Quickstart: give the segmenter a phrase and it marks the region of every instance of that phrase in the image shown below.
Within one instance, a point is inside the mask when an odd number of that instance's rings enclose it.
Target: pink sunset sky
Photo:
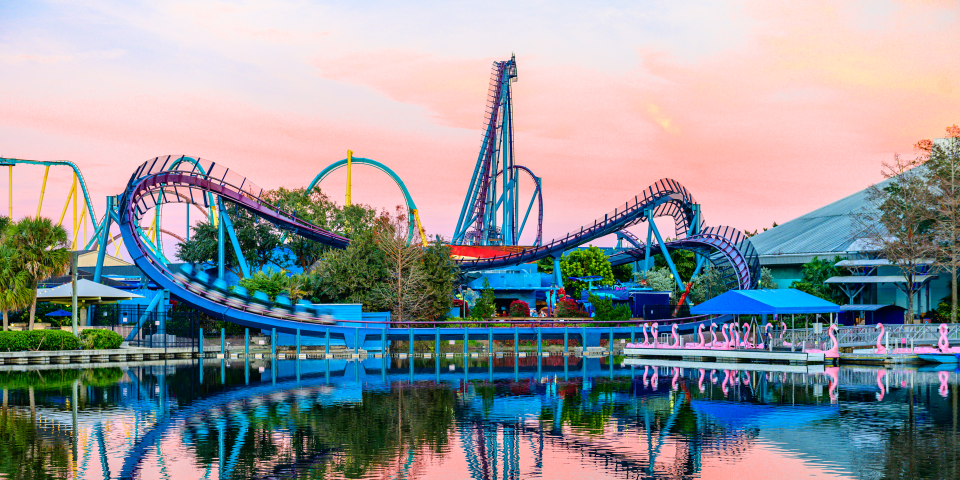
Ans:
[[[80,165],[100,216],[106,195],[119,193],[138,163],[162,154],[197,155],[228,166],[265,188],[305,186],[323,167],[346,156],[347,149],[389,165],[405,180],[429,233],[451,236],[479,149],[491,62],[516,54],[519,76],[515,85],[516,159],[543,178],[546,240],[572,230],[621,204],[661,177],[670,177],[685,185],[702,204],[706,223],[752,230],[783,222],[879,181],[881,164],[896,152],[911,154],[915,141],[942,136],[946,126],[960,122],[960,4],[955,1],[773,2],[769,1],[663,2],[484,2],[474,3],[249,1],[236,3],[199,1],[146,3],[91,1],[0,2],[0,156],[43,160],[68,159]],[[403,199],[381,173],[359,167],[354,173],[354,201],[391,209]],[[14,173],[15,217],[35,213],[43,168],[17,166]],[[43,215],[59,218],[69,172],[61,169],[46,192]],[[321,186],[342,203],[345,175],[332,176]]]

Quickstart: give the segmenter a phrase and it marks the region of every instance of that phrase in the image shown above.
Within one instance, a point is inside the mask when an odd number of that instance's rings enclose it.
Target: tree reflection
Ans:
[[[221,430],[216,425],[223,420],[210,415],[206,416],[201,425],[192,420],[189,433],[199,462],[208,466],[217,464],[224,452],[220,447],[221,435],[228,451],[236,445],[240,448],[232,475],[237,478],[253,478],[282,472],[300,478],[324,478],[329,471],[348,478],[361,478],[388,465],[409,450],[444,452],[453,428],[456,396],[454,391],[438,385],[421,385],[413,386],[398,384],[389,391],[365,391],[359,403],[326,405],[293,401],[273,402],[263,397],[256,402],[246,402],[241,409],[230,408],[227,426]]]

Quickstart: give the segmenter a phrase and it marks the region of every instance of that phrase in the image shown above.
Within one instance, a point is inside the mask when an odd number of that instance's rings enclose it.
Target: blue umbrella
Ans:
[[[46,314],[45,316],[50,317],[65,317],[72,316],[72,312],[69,312],[62,309]]]

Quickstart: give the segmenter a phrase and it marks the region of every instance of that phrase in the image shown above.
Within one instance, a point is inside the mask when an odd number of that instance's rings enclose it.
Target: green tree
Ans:
[[[537,268],[539,273],[553,274],[554,269],[554,261],[553,257],[546,257],[537,261]]]
[[[634,273],[633,268],[631,262],[626,264],[617,265],[612,267],[613,275],[615,280],[621,282],[628,282],[633,281]]]
[[[29,277],[27,271],[17,268],[16,255],[16,250],[5,242],[0,239],[0,310],[2,310],[2,330],[7,332],[9,325],[9,311],[22,308],[30,303],[32,296],[32,291],[29,287]]]
[[[930,182],[933,187],[933,204],[936,216],[936,222],[933,231],[935,237],[936,259],[937,266],[949,272],[951,288],[949,315],[950,323],[957,323],[957,277],[960,264],[960,127],[954,125],[947,128],[945,138],[940,141],[922,140],[915,145],[928,169]]]
[[[279,231],[269,222],[242,208],[238,208],[233,204],[227,204],[225,210],[231,221],[241,250],[248,265],[252,271],[258,271],[271,262],[282,268],[293,266],[293,257],[278,249],[281,245]],[[177,258],[185,262],[192,263],[217,262],[219,251],[219,236],[218,227],[207,221],[201,221],[193,227],[190,239],[177,245]],[[228,238],[225,247],[225,267],[240,277],[239,261],[231,243]]]
[[[362,303],[365,311],[383,311],[390,307],[372,294],[373,288],[384,281],[389,274],[384,253],[377,245],[374,231],[368,230],[355,235],[346,249],[340,250],[331,249],[324,252],[321,258],[307,275],[307,289],[314,303]]]
[[[488,281],[485,277],[484,279],[480,297],[471,309],[470,316],[477,320],[482,320],[491,318],[496,311],[495,298],[496,300],[495,294]]]
[[[914,301],[918,288],[916,280],[931,259],[935,258],[938,252],[935,235],[935,226],[938,214],[934,205],[935,200],[934,189],[922,169],[915,168],[923,163],[923,158],[907,160],[896,154],[892,163],[884,162],[882,172],[887,181],[868,188],[869,201],[875,209],[865,208],[857,218],[862,231],[861,236],[883,254],[904,278],[905,282],[896,285],[907,295],[907,309],[904,313],[906,321],[912,321],[914,313]]]
[[[843,259],[837,255],[833,260],[820,259],[817,257],[802,266],[801,275],[801,279],[792,283],[790,287],[807,293],[837,304],[846,304],[846,298],[841,289],[835,285],[823,283],[829,278],[840,275],[840,270],[834,265]]]
[[[411,238],[408,233],[409,219],[398,208],[397,214],[377,232],[376,244],[382,252],[388,275],[384,281],[374,286],[373,295],[389,306],[393,320],[400,322],[422,317],[429,302],[429,287],[423,264],[424,251],[419,243],[419,235],[415,233],[415,238]]]
[[[676,285],[676,283],[671,272],[666,268],[655,268],[647,272],[645,282],[646,280],[646,286],[656,291],[673,291]]]
[[[241,279],[238,284],[251,292],[257,291],[261,291],[268,295],[272,302],[278,295],[287,293],[290,280],[286,273],[279,271],[273,271],[270,273],[259,271],[254,273],[251,277]]]
[[[450,247],[436,240],[423,250],[422,261],[428,300],[424,313],[426,319],[436,321],[446,318],[453,306],[454,296],[453,292],[458,286],[460,275],[460,269],[451,258]]]
[[[728,291],[727,285],[719,269],[715,268],[712,264],[707,264],[694,281],[690,294],[691,301],[696,304],[701,303],[714,297]]]
[[[71,255],[68,250],[67,231],[60,226],[53,224],[49,218],[34,218],[26,217],[11,224],[7,228],[4,243],[15,250],[16,270],[26,271],[28,288],[32,290],[28,328],[32,330],[35,322],[37,290],[40,282],[48,277],[65,273],[69,264]]]
[[[696,257],[693,252],[685,250],[674,250],[670,252],[670,256],[680,276],[681,282],[687,283],[691,278],[696,268]],[[654,267],[668,268],[665,258],[661,253],[654,256]]]
[[[774,289],[778,288],[778,284],[773,277],[772,272],[769,268],[765,267],[761,267],[760,272],[759,289]]]
[[[598,285],[614,285],[613,271],[609,260],[602,250],[592,245],[585,249],[577,249],[563,256],[561,260],[561,271],[565,279],[564,286],[567,293],[575,298],[579,297],[581,290],[588,286],[587,282],[572,280],[568,277],[599,276],[603,278],[593,284]]]

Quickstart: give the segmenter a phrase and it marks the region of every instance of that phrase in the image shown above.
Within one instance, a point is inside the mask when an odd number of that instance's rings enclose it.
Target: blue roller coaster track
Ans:
[[[186,163],[181,157],[165,156],[146,162],[132,175],[125,191],[119,198],[116,221],[133,260],[146,276],[176,297],[215,318],[254,328],[271,329],[286,333],[302,331],[307,334],[342,337],[349,344],[362,343],[366,338],[434,335],[432,323],[404,322],[407,328],[390,328],[388,333],[383,322],[347,321],[332,321],[324,312],[278,300],[278,304],[272,305],[261,298],[228,288],[224,282],[176,271],[163,259],[138,227],[153,209],[163,204],[187,202],[208,207],[213,200],[223,209],[226,201],[247,210],[271,222],[281,229],[335,248],[344,248],[350,243],[347,238],[326,231],[297,218],[294,213],[281,210],[263,200],[263,190],[245,178],[220,165],[200,159]],[[699,214],[689,193],[675,181],[663,180],[646,190],[644,194],[589,226],[558,240],[514,254],[489,259],[460,261],[462,268],[471,269],[533,261],[659,215],[674,215],[678,231],[698,226]],[[710,248],[736,266],[744,265],[737,248],[718,233],[697,228],[699,234],[668,243],[689,248]],[[569,334],[567,329],[559,327],[534,328],[518,326],[511,332],[508,328],[494,334],[493,329],[481,328],[444,329],[444,336],[479,338],[498,336],[536,335],[557,336]],[[575,332],[584,338],[602,335],[624,337],[635,335],[637,323],[618,322],[614,325]],[[749,268],[736,269],[740,288],[751,284],[753,276]],[[684,330],[695,328],[697,321],[684,325]]]

